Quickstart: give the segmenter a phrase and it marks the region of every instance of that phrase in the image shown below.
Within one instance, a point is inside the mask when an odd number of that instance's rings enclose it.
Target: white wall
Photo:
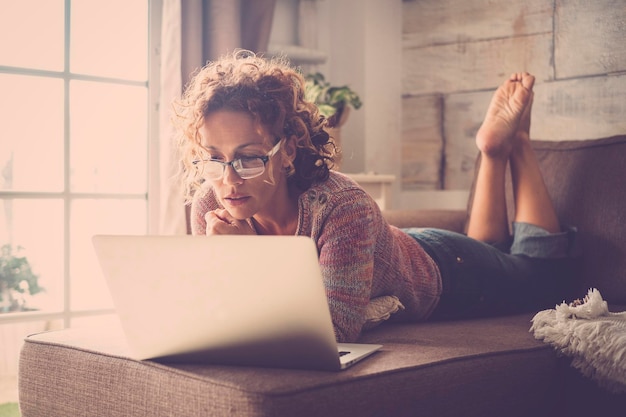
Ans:
[[[402,0],[326,0],[331,4],[329,20],[329,36],[330,40],[328,77],[336,84],[349,84],[361,97],[364,104],[362,108],[352,113],[342,135],[345,151],[342,170],[348,172],[374,172],[397,175],[401,125],[401,56],[402,52],[401,37],[402,22],[401,18]]]
[[[318,67],[333,84],[341,85],[346,84],[358,93],[364,104],[359,110],[351,112],[350,117],[342,132],[342,146],[343,150],[342,171],[351,173],[370,172],[400,176],[401,108],[402,10],[402,0],[318,0],[318,48],[328,54],[326,63]],[[394,207],[400,201],[399,186],[394,192]]]

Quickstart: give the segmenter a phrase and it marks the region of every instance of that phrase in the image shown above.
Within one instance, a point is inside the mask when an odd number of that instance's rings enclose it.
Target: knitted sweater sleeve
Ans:
[[[212,189],[208,188],[198,190],[191,204],[190,215],[190,227],[192,235],[206,235],[206,222],[204,217],[207,212],[220,208],[220,206]]]
[[[374,256],[376,248],[377,225],[381,224],[381,215],[375,202],[362,191],[355,191],[335,194],[329,197],[325,208],[312,217],[319,223],[313,226],[314,235],[319,233],[316,239],[319,253],[319,260],[336,337],[338,341],[348,342],[357,340],[365,320],[365,310],[370,300],[374,269]]]

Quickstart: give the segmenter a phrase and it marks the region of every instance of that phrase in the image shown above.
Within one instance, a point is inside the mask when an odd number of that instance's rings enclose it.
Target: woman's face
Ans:
[[[232,166],[226,166],[220,179],[208,180],[223,207],[236,219],[241,220],[250,218],[257,214],[270,215],[277,204],[281,204],[280,196],[286,195],[286,177],[282,168],[280,152],[269,158],[265,166],[265,171],[260,176],[244,180],[236,172]],[[262,157],[268,154],[275,143],[265,131],[259,132],[251,116],[244,112],[221,110],[207,116],[199,131],[201,138],[201,144],[205,152],[204,159],[210,159],[229,162],[239,158],[254,157]]]

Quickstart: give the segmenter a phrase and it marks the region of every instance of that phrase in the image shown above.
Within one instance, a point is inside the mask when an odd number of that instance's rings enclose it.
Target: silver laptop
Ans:
[[[344,369],[380,349],[382,345],[350,344],[336,344],[315,245],[310,238],[291,236],[133,236],[98,235],[93,237],[93,243],[133,358],[255,366],[325,370]]]

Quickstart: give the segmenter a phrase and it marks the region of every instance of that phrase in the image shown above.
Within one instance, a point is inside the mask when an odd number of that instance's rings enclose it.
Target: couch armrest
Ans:
[[[438,228],[464,233],[467,219],[467,212],[464,210],[383,210],[383,216],[390,224],[400,228],[419,227],[429,227]]]

